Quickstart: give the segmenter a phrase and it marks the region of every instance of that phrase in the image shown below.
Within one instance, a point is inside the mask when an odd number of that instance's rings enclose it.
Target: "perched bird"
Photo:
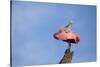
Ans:
[[[72,32],[71,27],[72,23],[69,23],[69,24],[61,28],[60,29],[58,32],[54,33],[54,35],[53,35],[55,39],[65,41],[63,42],[72,43],[79,43],[80,39],[78,35],[74,32]]]

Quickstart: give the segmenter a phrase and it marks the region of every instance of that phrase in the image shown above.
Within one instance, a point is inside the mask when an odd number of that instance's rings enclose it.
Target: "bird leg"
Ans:
[[[68,43],[68,49],[71,49],[71,43]]]

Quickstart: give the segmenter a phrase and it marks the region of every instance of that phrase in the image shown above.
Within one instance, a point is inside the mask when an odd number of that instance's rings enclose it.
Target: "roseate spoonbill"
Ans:
[[[69,49],[71,47],[71,43],[79,43],[80,39],[78,35],[74,32],[72,32],[71,27],[72,23],[69,23],[69,24],[59,30],[58,32],[54,33],[54,35],[53,35],[55,39],[63,41],[69,43]]]

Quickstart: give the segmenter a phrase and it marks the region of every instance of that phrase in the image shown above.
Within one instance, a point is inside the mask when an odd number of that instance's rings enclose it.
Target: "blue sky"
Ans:
[[[33,65],[52,64],[56,64],[60,61],[64,54],[64,52],[67,48],[69,46],[65,43],[61,41],[58,41],[53,38],[53,34],[58,31],[59,28],[64,25],[69,21],[69,19],[73,20],[73,31],[77,33],[80,37],[81,40],[79,44],[73,44],[72,47],[73,52],[74,50],[74,55],[71,63],[84,62],[96,61],[96,6],[82,5],[63,4],[51,3],[30,2],[20,1],[13,1],[12,6],[12,63],[14,66]]]

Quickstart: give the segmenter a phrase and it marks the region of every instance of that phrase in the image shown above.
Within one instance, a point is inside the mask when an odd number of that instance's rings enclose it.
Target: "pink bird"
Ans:
[[[71,31],[71,27],[72,23],[69,23],[68,25],[60,29],[58,32],[54,33],[54,35],[53,35],[55,39],[63,41],[69,43],[79,43],[80,39],[80,38],[76,33]]]

